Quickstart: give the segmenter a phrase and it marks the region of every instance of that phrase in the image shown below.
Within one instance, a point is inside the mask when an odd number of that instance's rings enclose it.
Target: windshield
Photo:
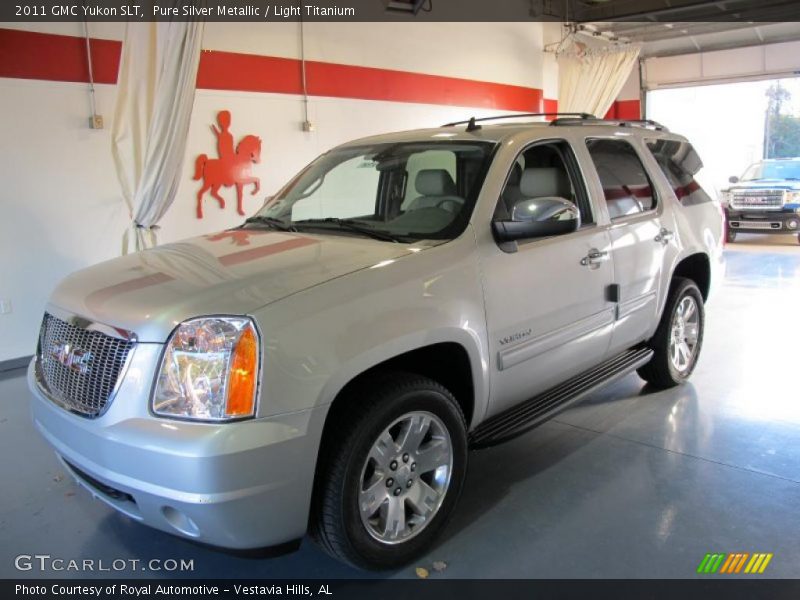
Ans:
[[[263,225],[297,230],[316,229],[330,229],[347,235],[365,235],[388,241],[411,241],[415,239],[452,239],[464,231],[482,183],[495,144],[484,142],[443,142],[392,143],[334,149],[315,160],[248,222],[253,226]]]
[[[800,179],[800,160],[787,160],[783,161],[766,161],[753,164],[747,169],[741,179],[741,181],[751,181],[772,179],[783,180],[796,180]]]

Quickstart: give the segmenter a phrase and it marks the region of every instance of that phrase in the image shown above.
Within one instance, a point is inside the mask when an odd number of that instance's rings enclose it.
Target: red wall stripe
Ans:
[[[515,111],[540,111],[543,105],[542,90],[535,88],[393,70],[310,61],[307,65],[308,90],[311,95],[361,99],[465,106]],[[88,69],[83,38],[0,28],[0,77],[61,81],[88,82]],[[295,59],[208,50],[202,52],[197,79],[198,88],[205,89],[296,94],[302,93],[300,61]],[[121,50],[121,41],[92,39],[92,51],[95,82],[116,84]]]
[[[196,87],[203,89],[294,94],[302,94],[302,82],[299,61],[293,59],[226,52],[204,50],[201,54]]]
[[[39,33],[35,32],[6,29],[0,29],[0,77],[76,82],[88,82],[88,64],[84,39],[79,37]],[[116,84],[121,50],[121,42],[112,40],[91,39],[93,73],[96,83]]]
[[[393,70],[311,61],[306,62],[309,95],[374,100],[468,106],[518,111],[531,111],[540,110],[542,99],[541,89]],[[209,89],[298,94],[302,93],[301,69],[300,60],[218,51],[204,51],[201,56],[198,78],[198,88]]]
[[[539,111],[542,104],[542,93],[540,89],[440,76],[356,66],[316,62],[309,62],[307,67],[309,94],[322,96],[345,97],[364,99],[465,106],[518,111]]]
[[[640,102],[637,98],[633,100],[619,100],[614,102],[605,116],[606,119],[628,119],[635,120],[641,118],[641,111]]]

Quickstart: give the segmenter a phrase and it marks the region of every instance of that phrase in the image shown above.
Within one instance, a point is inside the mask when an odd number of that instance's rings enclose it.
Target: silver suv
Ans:
[[[490,446],[527,431],[586,394],[633,371],[660,389],[685,382],[695,367],[703,340],[704,306],[721,260],[722,214],[693,178],[702,165],[690,143],[653,122],[605,121],[585,115],[558,115],[554,120],[523,122],[518,116],[496,125],[473,119],[436,128],[366,138],[339,146],[316,159],[240,227],[111,260],[68,276],[55,290],[44,314],[37,354],[29,369],[33,420],[73,476],[97,498],[147,526],[231,550],[295,544],[308,532],[332,555],[363,568],[386,568],[406,563],[430,545],[454,509],[464,481],[469,449]]]

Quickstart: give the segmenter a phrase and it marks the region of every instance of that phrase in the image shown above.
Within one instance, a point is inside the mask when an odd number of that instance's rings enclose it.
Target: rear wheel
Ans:
[[[649,343],[654,352],[653,357],[649,363],[638,369],[638,373],[645,381],[659,388],[668,388],[679,384],[688,379],[695,367],[702,346],[704,327],[704,311],[702,295],[694,282],[689,279],[676,277],[673,281],[661,321],[654,336]]]
[[[346,408],[335,416],[321,452],[322,459],[316,488],[311,532],[316,541],[332,556],[358,567],[373,569],[397,567],[409,562],[428,547],[445,524],[460,494],[466,469],[467,455],[466,425],[460,408],[452,394],[436,382],[424,377],[407,374],[398,374],[384,377],[360,388],[345,399]]]

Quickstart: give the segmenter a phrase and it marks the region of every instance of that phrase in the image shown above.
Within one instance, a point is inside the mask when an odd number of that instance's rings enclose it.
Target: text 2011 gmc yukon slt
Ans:
[[[652,122],[610,122],[579,114],[549,122],[465,123],[362,139],[335,148],[315,160],[239,228],[117,258],[73,274],[60,283],[48,304],[29,378],[34,422],[78,481],[110,506],[151,527],[217,546],[240,550],[296,542],[308,531],[331,554],[360,567],[381,568],[406,563],[430,544],[454,509],[464,480],[469,448],[492,445],[529,430],[584,395],[635,370],[655,387],[680,385],[693,371],[703,342],[704,306],[721,260],[722,212],[693,180],[702,165],[689,142]]]

